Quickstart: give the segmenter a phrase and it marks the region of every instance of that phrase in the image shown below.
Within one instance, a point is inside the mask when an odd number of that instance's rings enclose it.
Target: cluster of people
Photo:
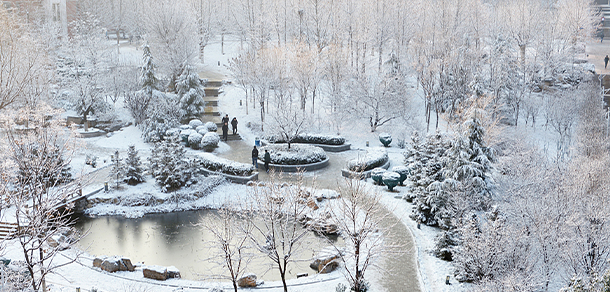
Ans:
[[[228,139],[228,131],[229,119],[229,115],[227,114],[222,118],[222,122],[223,140],[226,142]],[[237,128],[238,122],[235,116],[230,122],[230,123],[232,127],[232,131],[233,135],[236,135],[237,133]]]
[[[259,152],[256,146],[255,145],[252,151],[252,163],[258,170],[258,158]],[[264,162],[264,167],[266,172],[269,172],[269,164],[271,160],[270,154],[267,149],[266,151],[265,149]]]
[[[233,135],[237,135],[237,128],[238,122],[235,116],[231,121],[227,113],[222,119],[222,128],[223,134],[222,139],[226,142],[228,138],[228,128],[229,122],[232,127],[232,131]],[[259,151],[255,145],[252,151],[252,163],[255,168],[258,169],[258,159]],[[266,172],[270,171],[269,170],[269,165],[271,161],[271,157],[269,152],[265,149],[264,162],[264,167]]]

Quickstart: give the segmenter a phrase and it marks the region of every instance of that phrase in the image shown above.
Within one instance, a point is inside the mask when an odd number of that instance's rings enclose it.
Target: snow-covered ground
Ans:
[[[101,291],[198,291],[222,285],[218,283],[202,282],[174,279],[163,282],[143,279],[142,273],[119,272],[114,275],[91,268],[92,256],[83,256],[80,261],[62,268],[48,278],[50,291],[72,291],[79,286],[86,292],[94,287]],[[418,275],[422,291],[466,291],[470,285],[459,283],[451,276],[451,285],[445,285],[445,276],[453,274],[451,264],[437,259],[429,251],[434,247],[434,239],[439,230],[423,225],[419,229],[414,221],[410,219],[412,204],[397,198],[406,192],[406,187],[398,187],[391,193],[384,187],[370,185],[383,194],[382,203],[405,225],[412,235],[417,249]],[[150,155],[151,145],[143,142],[139,128],[131,126],[106,136],[84,139],[85,146],[72,160],[72,170],[74,174],[88,173],[110,165],[110,155],[117,151],[125,158],[128,145],[134,145],[143,159]],[[225,202],[228,196],[239,196],[246,192],[246,186],[224,183],[215,187],[209,195],[189,202],[133,207],[114,204],[99,204],[88,210],[88,214],[103,215],[120,215],[128,217],[138,217],[146,213],[166,212],[216,207]],[[219,98],[219,110],[239,119],[239,133],[246,142],[253,144],[258,134],[244,126],[249,123],[260,123],[259,109],[246,109],[243,90],[232,85],[224,85],[224,92]],[[220,41],[216,40],[206,47],[205,61],[199,66],[202,77],[230,79],[230,74],[225,66],[230,58],[239,53],[239,42],[227,40],[225,44],[225,54],[220,54]],[[551,158],[554,154],[557,135],[540,122],[534,128],[521,122],[520,126],[503,130],[504,135],[526,139],[546,150]],[[337,130],[352,145],[352,149],[367,149],[367,142],[372,146],[381,146],[376,133],[371,133],[366,122],[354,119]],[[340,271],[326,275],[318,275],[288,281],[292,291],[333,291],[338,283],[346,283]],[[408,124],[391,124],[380,128],[377,132],[391,132],[395,139],[400,136],[408,138],[413,129],[425,130],[423,119],[423,103],[417,90],[413,89],[414,96],[413,111],[419,115]],[[170,194],[160,192],[150,177],[148,182],[135,187],[124,187],[123,191],[115,191],[94,195],[93,199],[104,199],[151,194],[160,198],[167,198]],[[121,46],[121,54],[126,63],[138,63],[141,58],[141,51],[134,46]],[[393,166],[402,165],[402,152],[394,142],[388,150],[389,157]],[[14,240],[6,243],[5,256],[14,259],[23,258]],[[260,291],[281,291],[281,283],[266,282]],[[337,128],[329,124],[320,123],[317,127],[320,132],[336,134]],[[84,163],[87,155],[99,156],[96,170]],[[213,153],[226,153],[231,151],[231,147],[223,141]],[[62,262],[75,255],[75,250],[67,250],[55,261]],[[94,181],[90,189],[102,187],[104,178]],[[380,272],[372,272],[370,277],[375,277],[371,282],[380,283]],[[331,120],[327,113],[317,113],[319,120]],[[126,110],[120,110],[120,119],[130,120]],[[373,285],[371,291],[384,291],[380,285]],[[445,122],[441,121],[440,125],[443,131],[447,131]],[[187,150],[192,155],[194,150]]]

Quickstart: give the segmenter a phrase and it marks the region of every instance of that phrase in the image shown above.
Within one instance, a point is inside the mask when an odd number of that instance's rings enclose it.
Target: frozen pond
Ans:
[[[89,253],[97,256],[108,255],[120,255],[128,257],[134,262],[143,262],[147,265],[175,266],[179,269],[183,278],[194,280],[204,280],[214,275],[225,274],[214,262],[209,260],[211,253],[206,242],[212,239],[211,234],[195,224],[200,223],[203,217],[210,216],[214,210],[201,210],[160,214],[150,214],[138,219],[130,219],[114,216],[106,216],[95,218],[80,217],[76,226],[80,230],[89,230],[89,235],[79,242],[80,247]],[[304,247],[297,258],[304,261],[288,264],[287,278],[296,278],[296,274],[303,273],[315,274],[315,271],[309,268],[309,263],[315,252],[329,244],[324,239],[311,232],[303,239]],[[279,273],[275,270],[268,271],[270,262],[264,257],[260,257],[253,260],[248,266],[248,270],[255,273],[262,279],[272,281],[280,281]],[[261,254],[253,250],[256,257]],[[341,245],[342,241],[334,241]]]

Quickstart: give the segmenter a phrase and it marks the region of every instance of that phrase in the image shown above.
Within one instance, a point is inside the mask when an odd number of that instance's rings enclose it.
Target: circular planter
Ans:
[[[382,182],[388,187],[389,191],[393,191],[393,188],[398,185],[401,176],[399,173],[391,171],[387,171],[382,174]]]
[[[385,146],[383,147],[389,147],[389,145],[392,141],[392,136],[390,134],[386,133],[381,133],[380,135],[379,133],[379,138],[380,142]]]
[[[383,185],[382,179],[383,173],[384,173],[388,170],[381,168],[376,168],[371,171],[371,177],[375,183],[375,184],[379,185]]]
[[[397,173],[400,175],[399,184],[400,186],[404,185],[404,182],[408,176],[410,172],[408,167],[404,166],[396,166],[392,168],[392,171]]]
[[[314,163],[309,164],[295,165],[287,165],[273,164],[269,164],[269,168],[274,170],[277,172],[291,172],[308,171],[312,171],[321,169],[327,167],[329,163],[329,159],[327,156],[326,159],[322,161]],[[263,161],[259,160],[259,165],[264,165]]]

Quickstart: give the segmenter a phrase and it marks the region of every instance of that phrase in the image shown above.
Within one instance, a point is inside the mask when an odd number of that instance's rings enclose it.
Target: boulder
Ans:
[[[168,279],[168,272],[166,267],[160,266],[147,266],[143,268],[143,276],[146,278],[165,281],[164,280]]]
[[[96,257],[93,261],[93,267],[97,267],[103,270],[111,273],[119,271],[128,271],[133,272],[135,269],[129,258],[113,257]]]
[[[122,271],[128,271],[132,272],[136,269],[129,258],[121,258],[119,262],[119,270]]]
[[[335,270],[340,265],[338,259],[336,259],[329,262],[324,265],[320,265],[318,268],[318,272],[321,274],[324,274],[329,273]]]
[[[342,251],[336,249],[335,247],[330,246],[321,250],[316,256],[310,265],[310,268],[319,272],[320,273],[328,273],[336,269],[339,265],[339,260],[343,253]]]
[[[257,286],[257,277],[255,274],[251,273],[249,274],[247,274],[238,279],[237,282],[238,286],[242,288],[255,287]]]
[[[101,268],[104,272],[105,271],[112,273],[119,271],[119,265],[118,261],[108,260],[104,260],[101,264]]]
[[[309,199],[307,202],[307,206],[310,208],[314,210],[318,210],[319,208],[315,200],[313,199]]]
[[[172,266],[171,266],[167,268],[168,278],[181,278],[181,276],[180,272],[176,267]]]

